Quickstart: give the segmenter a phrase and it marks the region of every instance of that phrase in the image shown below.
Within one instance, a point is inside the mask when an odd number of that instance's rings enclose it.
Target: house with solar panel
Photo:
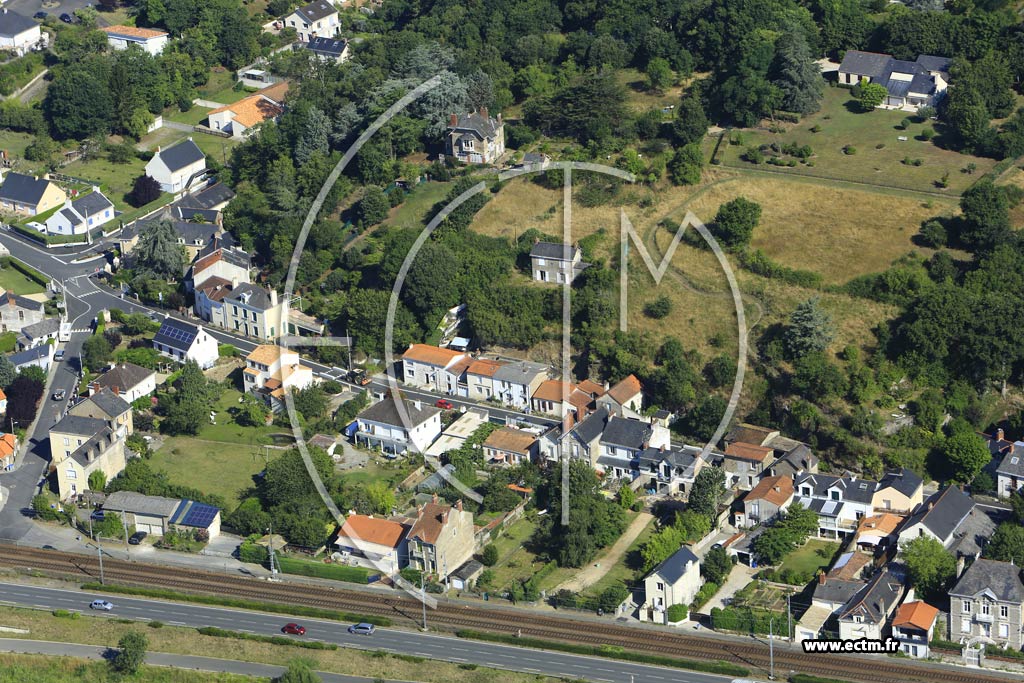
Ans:
[[[164,150],[157,146],[157,151],[146,165],[145,172],[160,184],[162,191],[174,194],[186,191],[193,186],[198,187],[200,181],[207,173],[205,156],[190,136],[186,140]]]
[[[46,232],[53,235],[85,235],[114,219],[115,215],[114,205],[95,185],[90,192],[74,200],[66,199],[63,207],[45,220]]]
[[[935,106],[948,87],[950,58],[927,55],[919,55],[916,61],[899,60],[887,54],[848,50],[838,70],[839,84],[852,86],[865,82],[877,83],[886,88],[887,95],[878,108],[914,111],[923,106]]]
[[[349,45],[347,40],[342,38],[326,37],[318,37],[311,40],[305,44],[305,48],[318,59],[324,62],[337,64],[347,61],[349,57]]]
[[[207,532],[209,540],[214,538],[220,534],[220,509],[214,506],[186,499],[175,499],[158,496],[151,496],[129,491],[118,491],[108,496],[103,505],[103,510],[118,513],[124,518],[128,526],[153,536],[162,536],[171,530],[185,531],[200,530]]]
[[[218,356],[218,343],[203,327],[167,316],[162,322],[160,327],[153,340],[153,346],[161,355],[180,363],[184,363],[189,360],[196,362],[201,369],[208,369],[216,363]]]

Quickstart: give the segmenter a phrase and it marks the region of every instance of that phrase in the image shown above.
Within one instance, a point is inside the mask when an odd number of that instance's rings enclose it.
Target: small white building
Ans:
[[[406,534],[408,530],[406,526],[394,521],[356,514],[348,516],[338,534],[335,544],[343,562],[369,568],[388,576],[398,573],[407,563]]]
[[[900,650],[907,655],[914,658],[928,658],[930,654],[929,645],[933,637],[934,626],[939,610],[923,601],[906,602],[897,610],[892,623],[893,635],[900,643]]]
[[[12,51],[18,56],[22,56],[35,47],[40,46],[43,40],[40,25],[30,18],[4,8],[0,14],[0,49]]]
[[[159,55],[168,43],[169,34],[165,32],[151,29],[120,25],[113,25],[101,29],[107,36],[108,44],[116,50],[124,50],[133,45],[152,55]]]
[[[657,567],[644,579],[645,587],[645,600],[639,611],[640,621],[650,621],[663,624],[668,623],[666,611],[672,605],[690,605],[701,587],[699,560],[689,547],[683,546]]]
[[[442,430],[441,419],[441,410],[437,407],[425,405],[420,401],[403,401],[407,423],[400,414],[396,400],[392,396],[387,398],[367,408],[356,417],[357,427],[354,437],[357,443],[378,449],[387,454],[401,455],[412,449],[423,453],[440,435]]]
[[[317,37],[332,38],[337,35],[340,27],[338,11],[329,0],[314,0],[314,1],[296,10],[284,18],[284,26],[294,28],[301,42],[307,43]]]
[[[43,344],[8,356],[8,360],[13,364],[16,370],[20,371],[26,368],[35,366],[41,368],[44,372],[48,372],[52,363],[55,346],[51,344]]]
[[[66,199],[63,208],[52,214],[45,222],[47,234],[55,235],[84,235],[114,219],[115,215],[114,205],[95,185],[91,192],[74,200]]]
[[[132,403],[140,398],[151,395],[155,391],[156,385],[156,371],[130,363],[119,363],[89,384],[89,396],[93,395],[100,391],[106,390],[118,396],[128,403]]]
[[[203,370],[214,366],[219,356],[217,341],[202,327],[166,316],[153,340],[154,348],[162,355],[178,362],[184,363],[189,360],[195,361]]]
[[[158,147],[156,152],[146,165],[145,170],[146,174],[153,178],[160,184],[162,191],[170,193],[177,193],[185,191],[198,182],[206,173],[206,163],[205,156],[190,136],[184,141],[165,149]]]
[[[253,133],[259,125],[269,120],[276,120],[284,111],[284,97],[289,88],[288,82],[282,81],[231,104],[211,110],[207,117],[210,128],[228,133],[235,139],[244,139]]]

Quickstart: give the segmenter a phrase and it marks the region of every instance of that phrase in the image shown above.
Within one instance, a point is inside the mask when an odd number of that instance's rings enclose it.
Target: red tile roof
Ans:
[[[642,391],[642,387],[638,378],[634,375],[630,374],[608,390],[607,395],[614,399],[618,404],[623,405],[629,401]]]
[[[892,624],[894,627],[901,626],[911,626],[926,631],[932,627],[938,614],[938,609],[922,601],[915,601],[902,604],[896,614]]]
[[[350,515],[346,520],[339,533],[339,539],[345,537],[393,548],[399,544],[405,531],[405,526],[392,521],[361,515]]]
[[[783,476],[776,476],[762,479],[747,495],[745,500],[764,500],[773,504],[778,507],[783,505],[791,499],[794,493],[793,481],[791,477]]]
[[[452,361],[463,353],[449,349],[445,349],[435,346],[423,344],[413,344],[403,355],[403,360],[406,359],[429,364],[444,368],[448,366]]]
[[[729,444],[725,451],[725,455],[745,460],[763,463],[770,456],[774,453],[773,449],[766,447],[740,442]]]

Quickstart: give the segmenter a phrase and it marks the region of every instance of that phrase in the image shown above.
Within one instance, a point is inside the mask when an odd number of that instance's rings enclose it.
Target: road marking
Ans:
[[[175,621],[169,621],[168,623],[173,625],[182,626],[186,626],[185,622]]]

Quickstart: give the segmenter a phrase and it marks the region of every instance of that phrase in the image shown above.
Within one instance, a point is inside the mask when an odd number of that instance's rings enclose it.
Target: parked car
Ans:
[[[37,19],[42,20],[46,19],[48,17],[48,13],[44,11],[37,11],[33,16],[33,18]]]
[[[439,399],[435,404],[435,406],[444,410],[451,410],[455,407],[452,402],[446,399]]]
[[[54,360],[59,362],[63,360],[65,356],[65,352],[63,349],[55,352],[54,356]]]
[[[375,631],[375,627],[373,624],[365,623],[360,623],[350,626],[348,630],[349,633],[363,635],[372,635]]]
[[[134,545],[138,545],[148,536],[147,532],[143,531],[139,531],[133,534],[132,534],[128,541],[129,544]]]
[[[62,22],[69,24],[74,24],[74,18],[70,14],[66,13],[62,13],[59,18]]]
[[[93,511],[90,516],[92,520],[102,521],[104,518],[104,511],[99,509]]]
[[[306,631],[305,627],[302,626],[295,623],[288,623],[282,628],[282,632],[287,634],[300,635],[300,636],[305,635]]]
[[[52,399],[56,401],[64,400],[66,396],[66,390],[58,390],[52,394]]]
[[[104,600],[95,600],[90,603],[90,609],[97,609],[107,611],[114,609],[114,605],[108,601]]]

